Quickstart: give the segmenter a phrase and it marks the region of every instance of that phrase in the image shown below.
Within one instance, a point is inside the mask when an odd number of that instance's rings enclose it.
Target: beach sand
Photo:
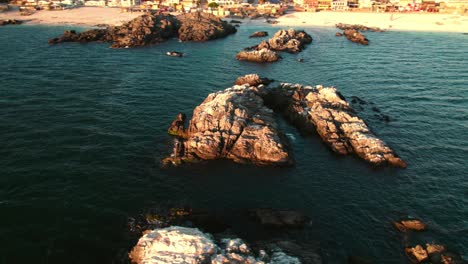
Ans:
[[[305,26],[333,26],[337,23],[362,24],[368,26],[374,26],[389,30],[420,31],[429,31],[435,32],[439,31],[452,32],[468,32],[468,15],[446,14],[412,13],[369,13],[347,12],[319,12],[315,13],[303,12],[291,12],[277,19],[278,23],[274,27],[283,27],[292,26],[296,27]],[[21,16],[18,11],[12,11],[0,13],[0,19],[11,19],[28,20],[28,24],[63,25],[72,25],[93,26],[100,24],[119,25],[136,17],[144,13],[138,12],[133,13],[123,12],[118,8],[92,7],[82,7],[60,11],[39,11],[29,16]],[[251,20],[249,19],[243,19],[243,25],[267,25],[264,19]]]
[[[333,26],[337,23],[360,24],[368,26],[375,26],[387,30],[409,31],[448,32],[468,32],[468,15],[446,14],[422,13],[369,13],[347,12],[319,12],[315,13],[303,12],[297,12],[288,14],[277,19],[279,26]]]

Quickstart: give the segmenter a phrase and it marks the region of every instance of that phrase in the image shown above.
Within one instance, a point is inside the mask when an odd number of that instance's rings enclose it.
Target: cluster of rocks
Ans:
[[[362,31],[382,32],[384,31],[379,28],[375,27],[369,27],[361,25],[356,25],[339,23],[335,25],[335,26],[340,29],[345,31],[343,33],[339,33],[339,32],[334,35],[338,36],[342,36],[344,35],[350,41],[364,45],[368,45],[369,41],[366,37],[366,36],[359,32]]]
[[[271,88],[265,86],[266,81],[257,75],[249,75],[238,79],[237,85],[220,92],[210,94],[203,103],[195,108],[188,129],[183,126],[183,121],[181,113],[169,128],[169,134],[178,136],[172,155],[163,160],[163,164],[177,164],[202,160],[209,160],[225,158],[240,163],[251,163],[259,165],[291,165],[293,161],[288,142],[286,138],[278,128],[272,109],[282,112],[286,118],[298,127],[308,132],[317,132],[325,143],[329,145],[334,152],[341,154],[355,154],[374,165],[389,165],[399,167],[406,167],[406,163],[397,156],[394,151],[372,133],[363,120],[359,118],[347,102],[335,88],[318,86],[314,87],[297,84],[284,84]]]
[[[160,43],[172,38],[177,37],[183,41],[205,41],[223,37],[236,32],[235,27],[211,14],[205,13],[189,13],[180,15],[177,17],[166,14],[146,14],[136,18],[120,26],[110,27],[103,29],[94,29],[79,33],[75,31],[66,31],[62,36],[55,38],[49,40],[49,44],[56,44],[64,42],[79,42],[83,43],[96,41],[112,43],[111,48],[128,48],[144,46]]]
[[[11,25],[19,25],[23,23],[23,21],[19,20],[11,19],[7,19],[9,20],[0,20],[0,26]]]
[[[293,29],[287,30],[280,30],[274,34],[274,35],[271,39],[262,41],[261,43],[252,47],[247,48],[237,54],[236,57],[239,60],[246,60],[256,62],[271,62],[279,60],[281,57],[274,51],[282,51],[292,53],[297,53],[303,50],[306,44],[310,44],[312,41],[312,37],[303,30],[297,31]]]
[[[425,246],[418,244],[414,246],[406,246],[404,250],[406,254],[412,263],[425,263],[427,262],[435,264],[467,264],[468,262],[462,259],[460,255],[456,253],[452,252],[447,249],[447,246],[433,243],[426,243]],[[400,220],[393,223],[396,228],[401,232],[415,231],[419,232],[424,231],[428,228],[425,223],[418,219],[409,218]]]
[[[132,250],[129,255],[131,261],[138,264],[165,263],[209,263],[213,264],[234,263],[241,264],[288,263],[292,264],[301,263],[299,259],[288,255],[278,248],[271,250],[266,250],[260,249],[257,254],[240,238],[225,238],[217,243],[212,235],[203,232],[196,228],[192,228],[176,226],[171,226],[166,228],[156,229],[148,232],[140,238],[137,244]]]

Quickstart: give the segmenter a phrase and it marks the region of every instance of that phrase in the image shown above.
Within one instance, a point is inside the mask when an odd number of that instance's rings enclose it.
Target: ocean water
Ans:
[[[265,30],[272,34],[279,28],[267,27],[241,26],[237,34],[208,43],[180,43],[176,40],[145,48],[113,50],[104,43],[48,45],[46,40],[71,27],[21,26],[0,27],[0,122],[0,263],[118,263],[135,241],[128,238],[127,219],[157,206],[181,205],[225,211],[268,207],[303,211],[312,218],[313,224],[302,230],[286,230],[270,234],[269,238],[289,239],[306,246],[313,244],[326,263],[345,263],[349,255],[367,256],[377,263],[408,263],[403,251],[404,245],[425,242],[439,242],[467,256],[468,250],[468,36],[457,33],[391,32],[366,34],[372,43],[368,46],[360,46],[334,36],[333,28],[304,28],[315,40],[300,54],[282,54],[284,59],[278,63],[262,65],[236,61],[234,57],[237,51],[260,41],[247,38],[254,31]],[[167,127],[179,111],[189,114],[210,93],[231,86],[236,77],[248,73],[256,73],[279,81],[314,85],[319,84],[337,87],[348,100],[355,95],[370,103],[356,109],[377,135],[389,144],[408,164],[408,169],[372,168],[360,159],[335,155],[315,136],[305,137],[285,122],[280,123],[292,142],[297,165],[290,168],[259,168],[222,161],[173,169],[161,169],[158,162],[170,153],[172,139],[166,133]],[[419,234],[402,235],[392,227],[391,222],[405,216],[421,217],[429,226],[429,230]],[[376,106],[392,120],[387,123],[375,116],[372,106]],[[165,51],[183,51],[187,56],[179,58],[165,56]],[[245,232],[238,226],[241,237],[254,240],[256,233]]]

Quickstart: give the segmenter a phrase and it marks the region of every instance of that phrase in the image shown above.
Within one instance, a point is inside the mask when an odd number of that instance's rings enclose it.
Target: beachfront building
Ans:
[[[319,4],[318,0],[303,0],[303,5],[302,5],[305,9],[305,11],[314,12],[318,9]]]
[[[87,0],[89,1],[85,1],[84,5],[87,6],[93,6],[102,7],[106,6],[106,1],[102,0]]]
[[[331,2],[331,9],[334,11],[348,11],[348,1],[346,0],[335,0]]]
[[[120,0],[120,6],[126,8],[135,6],[140,5],[140,0]]]
[[[318,10],[330,10],[331,8],[331,6],[332,0],[318,0]]]
[[[468,13],[468,0],[447,0],[444,4],[440,4],[441,8],[441,11],[453,13],[455,12],[462,13]]]
[[[371,10],[372,8],[372,6],[374,1],[370,0],[359,0],[359,8],[365,10]]]

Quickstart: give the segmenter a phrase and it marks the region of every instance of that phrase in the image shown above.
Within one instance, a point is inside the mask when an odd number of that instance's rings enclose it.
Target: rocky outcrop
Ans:
[[[263,78],[256,74],[249,74],[247,75],[236,78],[238,79],[235,81],[235,85],[242,85],[247,84],[251,86],[258,86],[261,84],[267,85],[274,81],[272,80],[267,78]]]
[[[79,33],[75,31],[66,31],[62,36],[55,38],[49,40],[49,44],[56,44],[64,42],[79,42],[83,43],[96,41],[111,42],[111,48],[131,48],[151,45],[163,42],[171,38],[178,37],[184,41],[204,41],[227,36],[228,35],[236,32],[236,29],[231,25],[210,14],[204,13],[190,13],[175,17],[171,15],[161,14],[146,14],[136,18],[120,26],[112,27],[105,29],[94,29]]]
[[[183,137],[185,132],[184,129],[185,129],[186,115],[183,113],[179,113],[174,121],[173,121],[168,129],[168,134],[176,136],[179,136]]]
[[[273,250],[268,250],[270,254],[265,250],[261,249],[258,254],[254,254],[253,250],[241,239],[237,238],[223,238],[218,245],[211,235],[203,232],[196,228],[191,228],[176,226],[172,226],[166,228],[156,229],[147,232],[141,237],[136,245],[129,254],[132,263],[143,264],[161,264],[184,263],[199,264],[203,263],[220,264],[230,263],[243,264],[262,264],[269,263],[273,264],[292,263],[301,263],[298,258],[290,256],[283,252],[278,247]]]
[[[377,27],[368,27],[363,25],[357,24],[351,24],[339,23],[335,25],[338,28],[342,30],[352,29],[360,31],[366,31],[379,32],[383,32],[385,31]]]
[[[375,165],[389,165],[399,167],[406,167],[406,163],[398,157],[393,150],[373,134],[364,121],[357,116],[354,111],[339,92],[335,88],[318,86],[314,87],[295,84],[282,84],[277,87],[270,89],[264,97],[265,102],[274,109],[280,111],[294,124],[307,132],[311,132],[316,131],[325,143],[336,153],[344,155],[354,153],[363,159]]]
[[[364,45],[368,45],[369,44],[369,40],[362,34],[356,30],[352,29],[346,29],[343,34],[346,38],[351,41],[357,43]]]
[[[11,25],[19,25],[23,23],[23,21],[19,20],[11,19],[7,19],[9,20],[0,20],[0,26]]]
[[[262,89],[262,84],[258,88],[245,85],[232,87],[222,91],[208,95],[204,102],[195,108],[188,127],[185,131],[184,136],[179,139],[181,146],[172,156],[164,160],[164,164],[172,163],[191,162],[200,160],[229,159],[239,163],[251,163],[259,165],[290,165],[293,161],[289,153],[287,139],[279,132],[273,111],[265,106],[261,97],[257,94],[258,89]]]
[[[310,44],[312,41],[312,37],[304,31],[297,31],[293,29],[287,30],[280,30],[274,34],[272,38],[266,41],[263,41],[259,44],[252,47],[247,48],[237,54],[236,57],[239,60],[245,60],[255,62],[273,62],[278,61],[281,57],[274,51],[283,51],[291,53],[297,53],[303,50],[306,44]]]
[[[446,246],[432,243],[426,243],[425,247],[421,245],[417,245],[413,247],[409,247],[405,248],[405,252],[411,262],[416,263],[424,263],[429,262],[435,264],[464,264],[468,263],[468,262],[464,260],[459,254],[452,252],[448,251]]]
[[[420,220],[416,219],[404,219],[406,220],[402,220],[395,222],[394,221],[394,225],[399,231],[404,232],[405,232],[408,230],[419,231],[423,231],[426,229],[426,225]]]
[[[291,53],[297,53],[303,50],[306,44],[310,44],[312,41],[312,37],[304,31],[302,30],[297,31],[293,29],[287,30],[280,30],[274,34],[272,38],[267,41],[263,41],[258,45],[257,49],[261,49],[265,48],[270,49],[276,51],[283,51]]]
[[[185,41],[206,41],[225,37],[231,34],[236,33],[236,28],[230,24],[211,14],[207,13],[195,12],[197,13],[188,13],[177,16],[177,19],[180,21],[181,25],[178,31],[178,36],[180,40]]]
[[[236,59],[243,61],[243,60],[248,61],[261,63],[270,62],[275,62],[281,59],[281,56],[280,56],[275,52],[269,49],[265,48],[258,50],[245,50],[240,52],[236,55]]]
[[[250,34],[249,38],[253,38],[264,37],[268,36],[268,32],[264,31],[256,31],[258,32],[254,32],[251,36]]]

